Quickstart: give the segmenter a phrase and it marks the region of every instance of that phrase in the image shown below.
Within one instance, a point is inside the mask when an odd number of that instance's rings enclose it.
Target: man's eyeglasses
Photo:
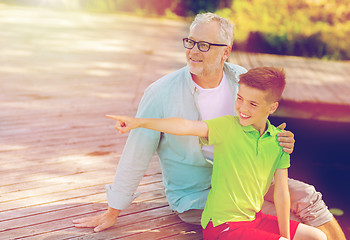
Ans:
[[[215,44],[203,41],[201,41],[197,42],[188,38],[183,38],[183,44],[185,48],[190,49],[191,49],[197,44],[199,50],[203,52],[207,52],[209,51],[211,46],[227,46],[229,45],[221,44]]]

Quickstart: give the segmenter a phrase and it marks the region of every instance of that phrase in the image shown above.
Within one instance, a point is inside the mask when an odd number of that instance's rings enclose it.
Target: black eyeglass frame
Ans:
[[[198,42],[188,38],[183,38],[182,41],[183,39],[183,44],[186,49],[193,49],[197,43],[197,45],[198,49],[203,52],[207,52],[209,51],[211,46],[229,46],[225,44],[217,44],[211,43],[204,41],[200,41]],[[205,51],[205,50],[200,49],[199,44],[200,43],[204,43],[209,45],[208,50]],[[189,41],[188,40],[193,42],[194,43],[192,47],[190,48],[185,46],[185,41]]]

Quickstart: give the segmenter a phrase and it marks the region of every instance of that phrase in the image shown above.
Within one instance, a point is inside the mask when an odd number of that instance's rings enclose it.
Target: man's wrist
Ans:
[[[116,219],[119,215],[121,211],[122,210],[115,209],[111,207],[108,207],[107,214],[111,217],[115,218]]]

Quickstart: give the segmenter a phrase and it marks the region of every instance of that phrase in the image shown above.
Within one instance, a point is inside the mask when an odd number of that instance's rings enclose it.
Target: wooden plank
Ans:
[[[174,239],[179,240],[177,239],[186,240],[186,239],[191,240],[202,239],[202,230],[201,226],[192,225],[183,223],[184,222],[178,222],[180,223],[171,224],[171,225],[158,228],[151,229],[148,231],[142,232],[142,234],[137,234],[130,236],[118,238],[120,237],[118,237],[114,239],[118,239],[139,240],[140,238],[149,239]]]
[[[116,227],[104,232],[97,233],[91,233],[83,237],[87,240],[90,239],[138,239],[143,238],[144,233],[148,235],[145,239],[157,239],[157,238],[169,236],[167,232],[162,232],[163,228],[169,227],[181,223],[181,221],[176,214],[172,213],[168,214],[170,215],[155,216],[155,218],[145,221],[141,221],[134,224],[129,224],[122,227]],[[77,239],[76,237],[71,239]],[[199,227],[195,227],[196,229]]]
[[[0,205],[1,212],[18,209],[37,206],[44,204],[61,202],[65,200],[72,199],[76,199],[88,195],[103,193],[105,192],[104,185],[100,185],[86,186],[85,185],[80,188],[74,188],[70,190],[65,188],[63,191],[54,191],[44,194],[31,197],[27,197],[5,202],[1,202]],[[157,183],[161,183],[161,177],[156,176]],[[152,184],[156,186],[156,182],[152,179]],[[140,185],[141,188],[144,185]],[[146,178],[150,178],[152,177],[148,177]]]
[[[52,215],[54,219],[45,219],[46,216],[51,217],[46,214],[40,216],[39,221],[32,224],[27,225],[23,227],[18,227],[6,230],[1,232],[1,236],[5,238],[24,239],[22,238],[35,237],[32,239],[42,239],[47,237],[47,235],[52,235],[51,233],[56,231],[60,231],[69,228],[71,233],[77,231],[79,236],[81,236],[81,232],[91,232],[91,229],[77,229],[73,227],[72,219],[76,218],[80,216],[73,213],[73,214],[69,211],[62,211]],[[123,215],[120,216],[120,221],[119,228],[128,225],[136,225],[141,222],[147,221],[153,219],[163,216],[167,216],[172,213],[167,204],[159,205],[153,205],[146,204],[147,214],[144,215],[145,207],[141,208],[133,208],[138,210],[138,211]],[[101,213],[101,211],[94,211],[93,214]],[[108,231],[104,232],[108,235]],[[57,235],[54,239],[58,239]],[[163,202],[166,202],[165,198]]]
[[[74,158],[71,161],[69,156],[67,160],[59,161],[55,164],[54,162],[41,164],[37,167],[33,167],[33,161],[30,162],[32,167],[28,167],[18,164],[20,169],[15,172],[13,168],[2,171],[2,174],[6,174],[7,178],[3,180],[0,188],[1,192],[5,192],[4,187],[10,186],[11,189],[15,183],[19,188],[18,184],[25,185],[21,183],[34,182],[35,180],[39,184],[45,183],[40,181],[48,178],[52,180],[53,183],[55,178],[63,178],[67,175],[67,181],[73,177],[81,176],[82,177],[89,172],[101,172],[101,174],[113,176],[118,162],[119,154],[110,154],[104,155],[104,151],[101,155],[98,153],[93,157],[89,157],[85,156]],[[154,158],[154,160],[150,162],[147,172],[144,174],[160,173],[159,164],[158,159]],[[22,176],[26,174],[25,178]],[[102,165],[98,163],[104,163]],[[61,179],[56,181],[62,181]]]

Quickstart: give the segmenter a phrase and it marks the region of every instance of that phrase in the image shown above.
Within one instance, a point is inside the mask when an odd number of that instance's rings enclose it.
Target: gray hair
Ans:
[[[229,45],[232,46],[233,42],[234,34],[233,23],[232,23],[227,19],[219,16],[213,13],[207,12],[209,13],[205,13],[197,14],[194,20],[190,26],[190,32],[197,24],[202,23],[209,23],[214,21],[219,23],[220,25],[220,31],[219,36],[220,40],[224,41],[224,43]]]

